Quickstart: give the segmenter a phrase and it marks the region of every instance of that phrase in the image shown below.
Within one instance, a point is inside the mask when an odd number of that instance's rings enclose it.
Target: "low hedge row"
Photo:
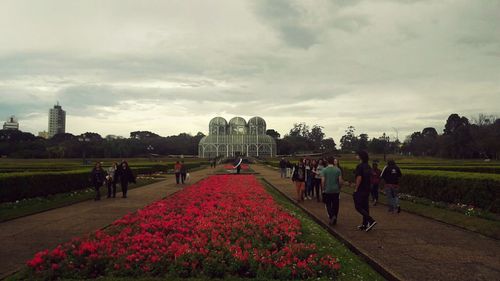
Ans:
[[[78,169],[80,170],[66,171],[38,172],[18,173],[12,173],[0,174],[0,202],[11,202],[26,198],[30,198],[78,190],[91,186],[89,181],[90,171],[87,169]],[[172,165],[161,165],[142,166],[131,166],[135,174],[147,174],[161,171],[164,172],[173,167]],[[201,166],[205,162],[197,162],[193,163],[187,163],[186,166],[190,169]]]
[[[404,169],[419,170],[424,170],[447,171],[462,172],[477,173],[481,173],[500,174],[500,166],[412,166],[400,165],[400,167]]]
[[[403,176],[400,182],[401,188],[401,192],[420,197],[424,197],[434,201],[441,201],[451,203],[458,203],[471,205],[496,213],[500,213],[500,175],[492,174],[485,174],[458,172],[414,170],[402,169]],[[345,167],[343,173],[344,178],[350,181],[354,181],[353,167]]]

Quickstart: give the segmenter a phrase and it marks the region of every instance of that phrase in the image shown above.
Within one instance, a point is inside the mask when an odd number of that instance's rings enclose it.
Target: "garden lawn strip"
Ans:
[[[117,219],[146,205],[182,189],[184,185],[177,185],[173,176],[168,174],[166,180],[138,188],[130,190],[127,199],[118,198],[110,199],[105,198],[98,202],[86,201],[40,213],[0,223],[0,239],[3,243],[0,247],[0,280],[20,269],[28,259],[32,258],[35,253],[44,249],[52,248],[77,236],[81,236],[105,227]],[[211,172],[208,168],[191,172],[189,183],[193,183],[205,177]]]
[[[340,206],[338,222],[331,229],[344,239],[385,268],[396,274],[404,280],[497,280],[500,275],[500,241],[430,219],[408,213],[403,211],[399,214],[389,214],[385,206],[370,207],[370,214],[379,223],[369,232],[360,231],[355,227],[361,223],[361,215],[355,211],[352,196],[341,192],[340,199]],[[279,171],[260,165],[253,165],[254,170],[291,199],[295,199],[295,187],[290,179],[281,179]],[[327,224],[325,205],[314,200],[308,200],[299,204]]]

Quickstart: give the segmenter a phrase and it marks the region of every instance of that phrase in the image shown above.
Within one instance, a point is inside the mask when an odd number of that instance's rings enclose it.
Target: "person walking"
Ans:
[[[240,157],[239,156],[236,160],[234,167],[235,169],[236,167],[237,174],[240,174],[242,162],[244,160]]]
[[[312,169],[313,169],[312,165],[312,161],[310,159],[306,159],[305,164],[306,173],[305,190],[305,199],[311,200],[312,199],[311,195],[312,191],[313,179],[313,174]]]
[[[292,180],[295,184],[296,187],[297,203],[303,202],[304,200],[304,194],[305,176],[306,172],[304,163],[302,159],[299,159],[298,163],[294,166],[292,173]]]
[[[322,171],[325,167],[323,159],[320,159],[314,170],[314,174],[315,172],[313,183],[314,189],[316,196],[317,202],[320,202],[321,198],[319,197],[321,196],[320,193],[322,193],[322,180],[321,173]]]
[[[100,188],[103,184],[105,179],[105,171],[103,170],[100,162],[96,162],[91,172],[90,179],[91,183],[95,190],[95,199],[93,200],[97,201],[100,200]]]
[[[115,175],[119,177],[120,183],[122,190],[122,196],[123,198],[127,198],[127,194],[128,188],[129,183],[136,183],[136,180],[134,175],[127,162],[123,161],[118,168],[115,173],[117,173]]]
[[[373,206],[376,206],[378,202],[379,194],[379,185],[380,181],[381,171],[378,167],[378,164],[375,160],[372,164],[371,181],[371,194],[372,198]]]
[[[285,160],[286,159],[282,157],[279,163],[280,173],[281,178],[285,178],[286,176],[286,172],[287,164]]]
[[[186,165],[183,160],[181,163],[180,173],[181,175],[181,183],[183,184],[185,183],[188,170]]]
[[[339,205],[340,189],[343,182],[340,169],[334,165],[334,158],[330,157],[328,160],[328,166],[321,171],[320,174],[322,181],[322,186],[321,188],[324,196],[323,200],[326,206],[327,212],[329,219],[329,225],[336,225],[338,217]]]
[[[111,198],[111,195],[114,199],[116,196],[116,183],[117,183],[115,174],[118,167],[118,163],[114,162],[107,170],[107,173],[106,180],[108,192],[107,198]]]
[[[389,207],[388,211],[392,213],[396,211],[399,213],[401,212],[401,208],[400,208],[398,195],[399,191],[399,179],[402,175],[400,168],[396,164],[394,160],[389,160],[387,164],[382,171],[381,176],[385,183],[385,191],[387,198],[388,196]]]
[[[179,161],[176,161],[175,165],[174,163],[174,172],[175,174],[176,184],[179,184],[180,182],[181,168],[182,166]]]
[[[288,160],[286,162],[286,178],[290,178],[292,175],[292,171],[293,167],[292,163]]]
[[[354,202],[356,211],[362,215],[363,219],[362,224],[358,226],[358,229],[363,230],[367,232],[371,230],[377,223],[369,214],[369,199],[371,180],[371,168],[368,163],[369,159],[368,153],[365,151],[358,151],[357,156],[360,162],[357,166],[355,170],[355,189],[353,195]]]

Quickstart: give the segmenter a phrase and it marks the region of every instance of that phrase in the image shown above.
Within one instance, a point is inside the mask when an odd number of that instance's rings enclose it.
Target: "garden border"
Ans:
[[[313,220],[326,230],[353,252],[359,256],[377,272],[381,275],[388,280],[393,281],[402,281],[403,279],[399,277],[393,272],[386,269],[380,264],[367,254],[363,252],[357,248],[345,238],[314,215],[301,205],[297,203],[284,193],[263,177],[259,178],[264,181],[264,182],[290,201],[290,202],[303,211]]]

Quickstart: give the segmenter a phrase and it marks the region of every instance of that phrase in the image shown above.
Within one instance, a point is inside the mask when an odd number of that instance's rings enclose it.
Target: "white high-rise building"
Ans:
[[[10,116],[8,120],[5,123],[4,121],[3,129],[6,130],[19,130],[19,124],[15,116]]]
[[[66,113],[59,104],[58,102],[49,112],[49,120],[48,137],[51,138],[56,134],[65,133],[65,127]]]

